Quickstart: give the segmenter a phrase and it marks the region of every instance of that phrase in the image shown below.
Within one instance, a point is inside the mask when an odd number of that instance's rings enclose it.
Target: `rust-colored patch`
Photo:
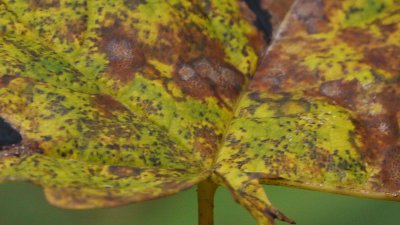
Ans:
[[[8,86],[9,83],[16,78],[18,77],[14,76],[8,75],[4,75],[0,77],[0,87],[3,87]]]
[[[34,153],[38,154],[42,154],[45,152],[39,147],[39,143],[33,141],[25,140],[20,143],[6,146],[3,146],[0,150],[0,158],[7,157],[17,157],[34,154]]]
[[[385,36],[389,36],[387,35],[394,33],[396,31],[398,24],[399,23],[384,24],[380,23],[379,22],[378,27],[383,34],[385,34]]]
[[[141,43],[138,43],[137,39],[138,40],[132,32],[127,32],[118,24],[120,23],[118,19],[114,19],[114,24],[107,27],[102,27],[102,39],[100,42],[101,50],[106,54],[109,64],[107,68],[107,72],[109,76],[125,82],[133,79],[135,73],[145,65],[146,61],[145,55],[143,51]]]
[[[378,161],[381,157],[382,153],[391,148],[396,144],[397,140],[400,135],[397,120],[394,116],[390,115],[383,115],[379,116],[372,116],[360,119],[362,123],[365,130],[364,139],[366,143],[367,149],[367,153],[366,157],[371,163],[371,160]]]
[[[86,31],[86,25],[87,21],[84,21],[81,20],[77,21],[72,21],[67,23],[66,25],[67,29],[66,38],[68,42],[72,42],[76,40],[80,41],[81,42],[83,41],[82,38],[83,33]]]
[[[166,182],[162,184],[162,188],[168,190],[176,189],[181,188],[182,188],[183,185],[183,189],[186,189],[192,186],[188,183],[182,183],[174,181],[169,181],[171,182]],[[188,187],[185,187],[186,186]]]
[[[304,33],[312,34],[326,32],[330,32],[331,28],[327,22],[328,13],[329,6],[327,7],[332,2],[317,0],[319,1],[307,0],[301,0],[294,3],[293,10],[290,14],[289,23],[285,23],[282,30],[279,33],[279,38],[287,36],[293,37],[293,33],[299,34]],[[295,42],[299,42],[301,40],[295,40]]]
[[[191,64],[182,64],[184,65],[180,65],[177,69],[177,71],[175,74],[175,82],[181,87],[183,92],[186,94],[196,98],[203,99],[206,97],[213,96],[215,92],[206,79],[200,76],[195,70]]]
[[[366,29],[362,29],[357,27],[349,27],[347,28],[342,30],[339,34],[339,38],[341,39],[345,42],[350,46],[355,47],[363,47],[368,46],[371,42],[375,40],[376,37],[372,36]]]
[[[34,9],[39,8],[47,9],[50,8],[56,7],[60,7],[60,1],[58,0],[31,0],[31,2],[30,7]]]
[[[366,159],[371,163],[378,163],[382,157],[383,153],[388,150],[392,149],[395,145],[399,143],[400,131],[399,125],[400,97],[389,85],[382,93],[380,93],[371,96],[363,95],[357,106],[360,120],[360,124],[364,125],[359,130],[363,131],[363,135],[367,150],[364,154]],[[360,110],[365,106],[362,104],[379,104],[382,108],[380,113],[372,112],[368,110],[364,111]]]
[[[185,46],[182,47],[178,36],[176,32],[169,27],[158,25],[157,33],[158,31],[157,41],[151,46],[147,45],[143,46],[144,51],[153,58],[157,59],[157,60],[166,64],[172,65],[177,63],[180,53],[186,50]],[[192,40],[197,40],[196,38]]]
[[[303,24],[303,25],[306,29],[305,30],[310,34],[318,33],[323,31],[325,29],[326,23],[326,17],[324,13],[324,2],[321,0],[300,0],[302,1],[298,1],[295,3],[301,5],[301,7],[295,7],[293,12],[296,19]]]
[[[195,140],[193,145],[194,147],[194,151],[199,152],[200,152],[203,158],[205,159],[209,159],[214,157],[215,151],[217,148],[217,143],[219,142],[220,138],[215,132],[212,128],[206,127],[200,127],[196,129],[195,134]]]
[[[361,87],[361,86],[356,80],[350,81],[336,80],[323,83],[320,87],[319,92],[315,92],[311,91],[307,92],[307,96],[316,96],[321,95],[327,97],[328,102],[330,99],[333,103],[352,110],[355,114],[353,120],[357,132],[362,138],[362,147],[356,146],[363,159],[371,165],[380,165],[383,159],[383,156],[388,149],[392,149],[399,141],[400,134],[398,114],[400,110],[400,99],[397,92],[398,87],[395,85],[386,85],[382,92],[370,91]]]
[[[207,57],[213,61],[218,62],[222,61],[225,57],[223,46],[216,40],[207,37],[201,29],[193,25],[185,27],[178,32],[175,31],[169,27],[160,25],[157,28],[158,32],[157,41],[151,46],[143,46],[144,51],[156,59],[166,64],[172,65],[182,63],[188,63],[198,58]]]
[[[258,31],[253,33],[247,37],[249,41],[250,46],[254,49],[255,53],[260,57],[265,54],[265,52],[268,46],[265,40],[264,40],[262,32]],[[243,53],[245,55],[248,53],[244,50]]]
[[[387,190],[390,191],[395,192],[400,190],[400,145],[399,147],[398,145],[393,148],[388,150],[385,154],[384,159],[381,166],[382,168],[380,175],[384,185]]]
[[[231,99],[236,99],[240,93],[242,89],[242,87],[244,83],[244,78],[242,74],[239,71],[232,67],[224,67],[222,66],[218,68],[220,75],[216,80],[215,83],[217,86],[218,92],[227,97]]]
[[[396,46],[388,46],[381,48],[365,49],[364,52],[364,58],[365,62],[371,65],[375,68],[377,68],[388,71],[392,74],[398,74],[400,70],[399,55],[400,57],[400,48]]]
[[[263,90],[274,92],[279,92],[283,91],[286,92],[292,89],[302,87],[308,87],[314,84],[318,81],[317,71],[309,71],[306,67],[296,64],[300,59],[295,56],[288,56],[285,52],[286,56],[284,59],[282,56],[281,47],[276,47],[268,53],[268,60],[262,60],[260,65],[256,72],[254,78],[250,84],[250,90]]]
[[[295,0],[282,0],[278,1],[272,0],[261,0],[261,7],[266,10],[271,14],[272,18],[271,17],[271,22],[273,26],[273,32],[276,33],[278,27],[283,20],[294,1]]]
[[[391,149],[397,143],[400,136],[398,117],[397,115],[400,110],[400,98],[397,92],[398,87],[395,85],[387,85],[381,92],[371,91],[362,87],[356,80],[349,81],[337,80],[324,82],[320,87],[318,93],[312,93],[308,95],[322,95],[333,101],[333,103],[349,109],[355,112],[355,117],[353,122],[357,128],[358,133],[362,136],[363,146],[358,149],[364,160],[371,164],[376,165],[380,163],[384,154],[387,149]]]
[[[354,109],[357,95],[360,89],[358,82],[355,80],[350,81],[336,80],[332,80],[334,81],[329,81],[324,83],[320,86],[320,90],[319,90],[321,94],[330,98],[340,105],[344,106],[351,109]]]
[[[127,108],[119,102],[112,98],[111,96],[107,95],[95,95],[94,98],[94,103],[97,107],[98,108],[100,113],[104,114],[105,117],[108,117],[122,111],[127,111]]]
[[[227,65],[214,65],[209,61],[205,58],[202,58],[193,62],[193,65],[197,73],[203,78],[211,82],[211,86],[215,87],[218,94],[229,98],[234,99],[238,96],[244,83],[244,78],[242,74],[234,68]]]
[[[211,63],[207,58],[200,58],[189,63],[180,65],[175,74],[175,81],[182,89],[185,93],[193,97],[202,99],[209,96],[214,96],[224,105],[230,107],[228,103],[223,100],[224,97],[233,100],[238,96],[244,83],[244,76],[239,71],[228,65]]]
[[[117,176],[119,178],[125,178],[129,177],[136,176],[140,175],[141,171],[139,168],[123,166],[111,166],[108,168],[108,172],[109,172],[113,175]]]

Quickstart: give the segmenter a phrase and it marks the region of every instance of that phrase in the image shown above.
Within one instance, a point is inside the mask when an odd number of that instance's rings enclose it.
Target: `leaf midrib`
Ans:
[[[237,113],[243,100],[248,92],[250,87],[250,85],[261,62],[263,60],[268,56],[268,54],[274,47],[275,40],[279,37],[281,32],[285,29],[288,19],[290,16],[293,9],[297,2],[297,0],[295,0],[290,7],[288,11],[287,11],[276,32],[275,35],[272,36],[271,41],[264,51],[264,53],[258,57],[258,61],[250,80],[246,83],[237,100],[232,108],[232,117],[227,123],[226,129],[224,130],[223,135],[219,144],[212,163],[213,167],[216,167],[218,163],[218,158],[222,150],[224,145],[227,141],[229,132],[231,131],[232,124],[233,124],[236,118]]]

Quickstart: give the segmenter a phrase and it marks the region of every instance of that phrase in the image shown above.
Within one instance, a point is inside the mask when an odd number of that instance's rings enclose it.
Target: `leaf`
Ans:
[[[398,58],[400,50],[398,4],[394,1],[286,1],[279,3],[271,1],[259,1],[267,11],[259,9],[254,2],[247,7],[244,2],[223,0],[213,1],[138,1],[102,1],[54,0],[4,1],[0,3],[0,126],[0,134],[13,134],[6,140],[0,139],[0,181],[29,180],[44,187],[47,198],[53,205],[69,208],[106,207],[151,199],[175,193],[211,178],[218,185],[226,186],[238,202],[249,210],[259,224],[274,224],[274,219],[294,222],[271,205],[261,185],[267,183],[376,198],[398,200],[400,187],[399,126],[400,96]],[[264,39],[272,42],[266,51]],[[253,19],[264,34],[252,24]]]
[[[310,189],[383,199],[399,200],[400,178],[399,112],[400,108],[399,57],[400,44],[397,12],[399,5],[393,2],[355,1],[337,2],[297,1],[292,7],[274,41],[261,61],[254,78],[239,104],[217,159],[217,173],[230,188],[240,203],[248,208],[262,225],[280,214],[263,217],[271,206],[259,183],[295,186]]]
[[[1,180],[30,180],[45,187],[46,196],[53,205],[69,208],[86,208],[111,206],[154,198],[175,193],[202,181],[210,175],[217,145],[231,117],[233,104],[249,74],[254,72],[258,57],[250,45],[249,37],[257,38],[257,31],[241,17],[240,9],[234,4],[224,1],[196,4],[184,1],[109,1],[92,2],[80,1],[2,1],[0,6],[1,20],[0,52],[1,72],[0,99],[1,117],[19,131],[23,138],[22,143],[4,146],[1,154],[0,175]],[[228,18],[228,12],[231,18],[225,21],[220,18]],[[186,40],[197,40],[192,44]]]

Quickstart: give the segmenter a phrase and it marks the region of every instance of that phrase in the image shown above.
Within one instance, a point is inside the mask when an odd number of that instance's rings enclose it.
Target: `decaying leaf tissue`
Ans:
[[[29,180],[43,187],[50,204],[67,208],[109,207],[173,194],[200,183],[209,182],[228,188],[235,199],[251,213],[260,225],[274,224],[275,219],[294,222],[272,206],[263,190],[262,184],[275,184],[382,199],[400,200],[400,3],[396,0],[286,0],[282,1],[264,0],[195,0],[104,0],[98,1],[70,0],[0,0],[0,181]]]

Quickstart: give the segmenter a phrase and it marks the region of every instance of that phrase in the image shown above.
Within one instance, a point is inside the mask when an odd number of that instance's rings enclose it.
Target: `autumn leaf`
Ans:
[[[151,199],[176,193],[197,184],[208,195],[200,199],[200,208],[209,206],[216,186],[228,187],[236,201],[249,210],[259,224],[274,224],[274,219],[294,222],[272,206],[263,190],[262,184],[284,185],[372,198],[398,200],[400,191],[400,141],[399,137],[400,111],[400,79],[399,58],[400,52],[399,3],[395,1],[329,1],[298,0],[294,1],[232,1],[226,0],[192,1],[170,0],[125,1],[43,0],[20,1],[2,0],[0,6],[0,181],[27,180],[43,186],[47,199],[54,205],[66,208],[108,207]]]

